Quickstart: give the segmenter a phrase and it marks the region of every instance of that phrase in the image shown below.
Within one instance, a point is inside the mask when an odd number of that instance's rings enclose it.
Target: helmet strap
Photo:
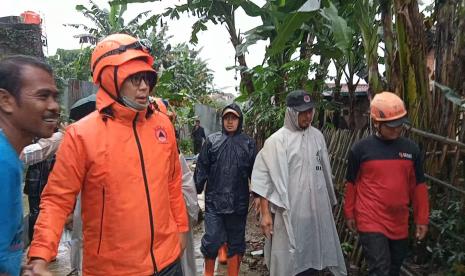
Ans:
[[[121,98],[120,91],[118,85],[118,72],[119,66],[115,66],[114,69],[114,73],[113,77],[115,90],[118,100],[119,99]]]
[[[375,120],[371,120],[373,121],[374,134],[379,137],[381,137],[381,133],[380,130],[381,126],[381,122]]]

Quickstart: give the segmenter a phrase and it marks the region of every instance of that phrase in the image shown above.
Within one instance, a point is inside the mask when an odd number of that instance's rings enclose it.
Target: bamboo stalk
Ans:
[[[461,148],[464,148],[465,150],[465,143],[460,142],[452,139],[435,134],[431,133],[415,128],[411,126],[407,126],[406,128],[407,130],[422,136],[425,137],[433,139],[437,141],[451,145],[455,145]]]
[[[442,155],[444,153],[441,151],[427,151],[425,154],[426,157],[430,156],[434,156],[433,157],[438,155]],[[465,150],[460,150],[454,149],[456,150],[450,150],[445,153],[448,155],[453,155],[457,153],[458,150],[461,154],[465,154]]]
[[[425,178],[429,179],[429,180],[446,187],[450,189],[465,195],[465,190],[458,188],[451,184],[436,178],[431,176],[427,174],[424,174]]]

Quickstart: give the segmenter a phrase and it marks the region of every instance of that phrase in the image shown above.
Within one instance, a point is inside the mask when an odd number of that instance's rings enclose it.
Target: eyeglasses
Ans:
[[[129,80],[131,81],[132,85],[139,87],[140,85],[142,81],[143,80],[145,84],[152,88],[155,86],[156,82],[156,74],[152,72],[146,71],[142,71],[144,72],[139,72],[135,74],[129,76],[128,79]]]

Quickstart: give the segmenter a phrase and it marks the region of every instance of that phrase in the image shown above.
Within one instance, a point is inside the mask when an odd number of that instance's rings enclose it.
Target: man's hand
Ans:
[[[267,213],[262,213],[261,216],[260,226],[264,235],[267,237],[265,238],[271,239],[271,237],[273,234],[273,223],[272,218],[270,213],[269,212]]]
[[[347,227],[348,227],[350,231],[354,232],[358,231],[357,230],[355,219],[347,219],[346,221]]]
[[[180,243],[181,247],[181,255],[183,254],[187,244],[187,236],[188,232],[183,232],[185,233],[178,233]]]
[[[260,213],[260,197],[255,197],[257,198],[253,198],[253,203],[252,203],[254,211],[256,212],[254,213],[258,213],[256,214]]]
[[[53,276],[51,272],[47,269],[47,263],[45,260],[41,259],[36,259],[31,261],[26,265],[23,268],[23,276]]]
[[[71,213],[67,218],[65,222],[65,228],[68,230],[72,231],[73,229],[73,213]]]
[[[428,231],[428,225],[416,225],[416,235],[415,235],[418,240],[423,240],[425,237]]]

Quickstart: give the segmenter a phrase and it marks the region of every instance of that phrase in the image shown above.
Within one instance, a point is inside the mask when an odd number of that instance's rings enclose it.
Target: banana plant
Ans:
[[[362,43],[361,35],[354,30],[355,29],[347,24],[351,21],[344,19],[352,17],[349,13],[353,11],[353,6],[340,6],[340,12],[333,2],[329,2],[329,6],[323,8],[320,12],[321,16],[327,20],[324,25],[330,34],[329,38],[333,43],[334,47],[336,50],[333,60],[335,63],[337,68],[340,68],[345,76],[349,92],[349,120],[348,124],[351,129],[355,129],[355,92],[361,77],[357,78],[357,74],[360,74],[366,68],[364,56],[364,46]]]
[[[230,40],[235,50],[242,43],[243,39],[241,32],[236,29],[236,20],[235,13],[238,8],[242,8],[249,16],[259,16],[261,12],[259,7],[251,1],[247,0],[198,0],[196,1],[189,1],[185,4],[170,8],[169,7],[163,15],[178,19],[182,13],[190,13],[198,18],[192,28],[191,39],[191,43],[196,44],[198,40],[197,34],[201,31],[207,30],[207,22],[224,25],[230,37]],[[236,59],[242,69],[240,70],[241,78],[241,86],[245,88],[249,95],[255,91],[252,80],[252,76],[246,71],[247,65],[246,58],[244,53],[236,53]]]
[[[77,24],[64,24],[67,26],[75,28],[86,32],[75,37],[80,39],[80,43],[87,43],[96,44],[99,39],[114,33],[126,33],[138,37],[144,37],[149,28],[156,25],[160,17],[159,15],[155,15],[149,16],[150,11],[145,11],[140,13],[135,17],[126,23],[123,17],[124,14],[127,10],[127,3],[110,2],[110,10],[98,6],[93,0],[89,0],[90,6],[80,5],[76,5],[76,10],[81,13],[87,18],[91,20],[94,26],[90,26],[81,23]]]
[[[417,0],[394,0],[395,15],[396,21],[397,47],[399,58],[399,74],[401,81],[402,88],[400,90],[403,98],[409,110],[413,114],[423,114],[426,116],[416,116],[419,118],[412,123],[418,127],[427,128],[429,124],[429,119],[432,115],[432,100],[429,91],[429,81],[426,68],[426,40],[422,16],[420,14]]]
[[[378,7],[379,5],[376,0],[356,0],[354,7],[354,15],[357,19],[356,21],[363,41],[368,71],[368,81],[371,92],[374,94],[382,91],[384,86],[381,80],[378,67],[379,60],[378,53],[378,49],[380,41],[379,36],[379,23],[376,18],[378,14]]]

